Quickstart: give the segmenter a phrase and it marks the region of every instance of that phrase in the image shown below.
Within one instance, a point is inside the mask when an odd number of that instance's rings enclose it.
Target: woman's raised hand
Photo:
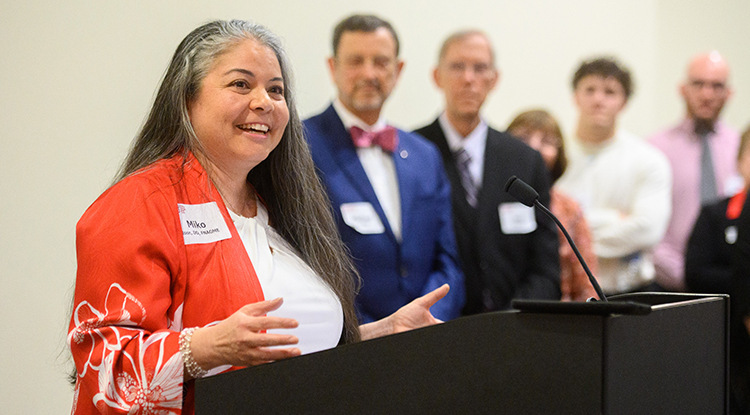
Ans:
[[[449,287],[446,283],[440,287],[416,299],[404,306],[388,317],[391,321],[393,333],[398,333],[435,324],[442,323],[442,321],[434,317],[430,312],[430,307],[448,294]]]
[[[438,288],[416,299],[405,305],[389,316],[377,321],[360,326],[361,338],[365,340],[406,331],[435,324],[442,323],[442,321],[434,317],[430,311],[430,307],[448,294],[450,288],[448,284],[444,284]]]

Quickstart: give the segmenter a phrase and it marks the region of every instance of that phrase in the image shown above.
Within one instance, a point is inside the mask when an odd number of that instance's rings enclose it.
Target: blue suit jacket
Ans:
[[[350,250],[362,278],[362,284],[356,304],[361,323],[370,322],[387,316],[412,300],[446,283],[451,287],[449,294],[430,309],[436,318],[447,320],[458,316],[465,301],[463,277],[458,264],[455,240],[452,225],[450,189],[437,148],[419,135],[398,130],[398,147],[393,155],[399,186],[402,221],[402,243],[397,241],[358,157],[350,136],[333,106],[322,113],[304,121],[306,135],[314,160],[332,203],[335,217],[341,237]],[[366,201],[371,204],[385,228],[381,234],[361,234],[343,222],[341,204]]]

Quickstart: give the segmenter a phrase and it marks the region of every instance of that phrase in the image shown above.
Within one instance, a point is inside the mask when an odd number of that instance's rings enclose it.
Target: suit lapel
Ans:
[[[505,183],[509,177],[513,174],[514,166],[513,160],[510,160],[506,149],[504,154],[502,145],[500,144],[503,138],[499,131],[489,128],[485,152],[485,161],[483,171],[483,177],[488,178],[494,178],[491,180],[483,180],[483,190],[485,193],[485,199],[490,200],[507,199],[512,197],[506,195],[504,188]],[[497,209],[497,206],[492,206],[493,211]]]
[[[404,133],[398,129],[398,134],[399,138],[397,147],[392,156],[394,163],[399,190],[402,234],[409,224],[411,218],[409,213],[413,211],[412,207],[415,192],[412,185],[421,175],[420,171],[415,171],[416,164],[413,158],[413,152],[408,141],[404,139]]]
[[[395,236],[393,232],[366,173],[360,161],[350,136],[332,105],[324,113],[326,120],[325,125],[330,126],[328,137],[336,164],[340,166],[350,185],[361,197],[365,201],[371,204],[377,213],[386,230],[386,233],[395,240]],[[399,180],[399,184],[401,184],[401,178],[398,174],[398,165],[396,169]]]
[[[458,169],[455,159],[446,139],[445,134],[437,119],[428,127],[434,139],[432,141],[436,144],[442,155],[445,169],[453,190],[452,194],[454,210],[460,213],[470,212],[473,208],[468,202],[465,197],[466,191],[461,180],[461,174]],[[477,207],[481,203],[482,197],[482,189],[480,188],[477,195],[478,199]],[[485,167],[486,165],[486,156],[485,158]]]

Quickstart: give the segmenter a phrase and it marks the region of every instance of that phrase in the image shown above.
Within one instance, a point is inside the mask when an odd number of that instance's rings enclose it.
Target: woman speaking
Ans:
[[[277,37],[263,27],[243,21],[213,21],[194,30],[178,46],[159,89],[152,108],[113,185],[88,208],[77,225],[77,280],[68,340],[76,366],[76,382],[73,413],[193,413],[192,379],[234,368],[264,363],[439,322],[430,313],[428,308],[447,293],[446,285],[416,300],[385,319],[359,327],[353,306],[357,276],[337,233],[323,189],[317,177],[302,131],[290,85],[290,68]]]

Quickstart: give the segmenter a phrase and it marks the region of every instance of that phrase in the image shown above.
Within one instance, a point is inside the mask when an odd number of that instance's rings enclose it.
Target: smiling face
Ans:
[[[613,77],[604,77],[597,75],[587,75],[579,80],[574,92],[574,100],[580,112],[580,123],[593,128],[610,129],[615,126],[617,116],[625,106],[626,102],[626,96],[623,87],[617,79]]]
[[[496,85],[499,75],[494,66],[490,44],[484,36],[479,34],[471,34],[463,38],[455,41],[447,47],[443,56],[433,74],[435,84],[445,93],[446,111],[451,119],[473,119],[478,117],[480,109],[489,93]]]
[[[239,42],[225,53],[216,58],[209,72],[202,82],[198,96],[188,105],[188,113],[194,130],[209,163],[230,174],[246,175],[251,169],[264,160],[280,141],[289,119],[289,113],[284,95],[285,86],[278,59],[271,49],[250,38]]]
[[[338,97],[346,108],[355,115],[369,124],[374,124],[377,120],[383,105],[395,86],[404,63],[398,60],[396,52],[396,42],[388,28],[381,27],[372,32],[356,31],[346,31],[341,36],[335,57],[329,58],[328,63],[332,78],[338,90]]]

